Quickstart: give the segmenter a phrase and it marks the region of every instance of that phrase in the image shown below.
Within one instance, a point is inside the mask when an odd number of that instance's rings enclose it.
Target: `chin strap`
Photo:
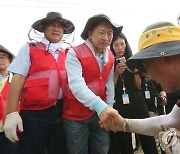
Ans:
[[[180,147],[175,147],[180,145],[177,143],[180,142],[180,134],[178,130],[174,128],[171,128],[167,129],[163,128],[164,130],[159,133],[158,137],[160,144],[161,148],[167,153],[169,152],[173,152],[173,148],[177,148],[180,149]]]

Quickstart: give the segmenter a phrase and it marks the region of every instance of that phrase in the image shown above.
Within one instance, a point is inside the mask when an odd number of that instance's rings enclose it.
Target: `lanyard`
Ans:
[[[122,82],[123,87],[123,91],[125,95],[126,88],[124,82],[124,76],[122,75],[120,75],[120,78]]]
[[[145,83],[145,90],[148,91],[148,85],[149,84]]]

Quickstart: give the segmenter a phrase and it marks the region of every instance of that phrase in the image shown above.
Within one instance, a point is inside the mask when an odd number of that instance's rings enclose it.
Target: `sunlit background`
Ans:
[[[166,0],[109,0],[92,0],[88,1],[84,0],[0,0],[0,43],[6,47],[12,52],[16,55],[21,47],[28,41],[28,32],[32,24],[36,21],[46,16],[47,12],[56,11],[62,13],[63,17],[70,20],[74,23],[76,28],[74,33],[74,41],[72,45],[76,45],[81,43],[84,41],[79,37],[82,31],[88,18],[96,14],[103,13],[109,16],[113,22],[123,26],[123,32],[127,37],[133,51],[133,53],[137,53],[138,40],[140,35],[147,25],[151,24],[158,21],[170,21],[177,24],[177,16],[180,11],[180,1],[178,0],[164,1]],[[73,38],[71,35],[68,40],[72,44]]]

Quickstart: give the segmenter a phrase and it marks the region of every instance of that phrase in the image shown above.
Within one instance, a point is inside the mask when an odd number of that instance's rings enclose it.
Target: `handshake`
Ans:
[[[99,121],[101,128],[103,128],[107,131],[115,131],[113,132],[121,131],[125,131],[125,119],[120,115],[119,115],[118,111],[110,107],[106,107],[101,113],[99,116],[100,120],[100,123]]]

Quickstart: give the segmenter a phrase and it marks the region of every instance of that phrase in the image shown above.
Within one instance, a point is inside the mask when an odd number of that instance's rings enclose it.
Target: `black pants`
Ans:
[[[134,91],[130,93],[129,92],[129,97],[130,103],[128,104],[124,104],[123,105],[121,95],[116,101],[114,105],[114,108],[118,110],[118,111],[123,117],[128,118],[134,118],[141,119],[149,117],[149,114],[147,106],[145,100],[140,91]],[[119,148],[119,151],[112,153],[115,154],[119,154],[121,151],[121,154],[133,154],[132,139],[131,133],[117,132],[118,133],[111,132],[110,139],[110,150],[112,149],[111,147],[113,143],[111,142],[116,142],[116,145],[118,145],[118,148],[114,148],[117,149]],[[155,141],[154,137],[142,135],[139,135],[140,142],[143,150],[144,154],[157,154],[156,142]],[[114,136],[116,137],[111,137]],[[114,140],[116,141],[111,141]]]
[[[64,127],[62,128],[63,121],[62,118],[63,103],[62,100],[58,100],[56,104],[56,118],[54,127],[51,129],[51,133],[48,138],[46,145],[47,151],[48,154],[67,154],[66,144],[65,139],[64,131]],[[59,139],[60,137],[61,139],[61,140]],[[57,142],[58,141],[60,142]]]
[[[135,153],[133,151],[132,142],[131,133],[127,133],[121,132],[118,133],[110,132],[110,146],[108,154],[131,154]]]
[[[0,154],[17,154],[17,144],[12,142],[6,138],[5,133],[4,132],[0,132]]]
[[[62,106],[60,106],[60,104],[55,105],[57,106],[53,106],[47,109],[38,111],[33,111],[31,110],[21,111],[20,114],[22,118],[24,130],[22,134],[21,132],[19,135],[20,140],[18,144],[18,154],[43,154],[45,153],[45,149],[47,149],[48,154],[66,154],[66,145],[63,124],[62,115],[61,117],[62,111]]]

